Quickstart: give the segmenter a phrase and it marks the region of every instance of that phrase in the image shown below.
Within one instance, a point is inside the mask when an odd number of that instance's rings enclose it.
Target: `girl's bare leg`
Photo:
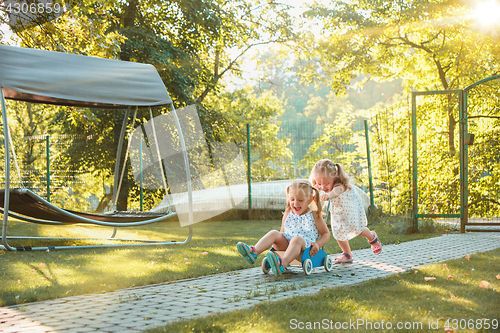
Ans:
[[[285,253],[282,258],[282,263],[285,268],[305,249],[305,242],[303,238],[298,236],[294,236],[291,240]]]
[[[373,241],[375,237],[374,236],[370,230],[366,227],[364,229],[358,236],[365,237],[368,241],[369,242]]]
[[[265,251],[270,249],[272,245],[276,250],[283,251],[287,250],[289,245],[288,241],[279,231],[275,230],[271,230],[264,236],[255,244],[255,252],[257,255]]]
[[[338,243],[343,253],[347,253],[348,254],[352,257],[353,255],[348,241],[343,241],[337,240]]]

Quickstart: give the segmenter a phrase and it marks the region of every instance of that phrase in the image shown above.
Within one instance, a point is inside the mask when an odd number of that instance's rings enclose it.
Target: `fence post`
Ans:
[[[468,90],[463,89],[459,94],[459,135],[460,157],[460,226],[460,233],[466,233],[466,225],[468,222],[468,146],[465,142],[465,136],[468,132],[467,107],[467,102]]]
[[[415,92],[412,92],[412,113],[411,117],[412,125],[412,217],[413,227],[418,230],[418,192],[417,188],[418,182],[418,166],[417,161],[418,157],[417,150],[417,121],[416,100],[416,96]]]
[[[370,201],[370,206],[374,206],[373,191],[372,177],[371,162],[370,152],[369,141],[368,125],[367,120],[364,120],[365,130],[366,143],[367,155],[368,168],[369,178]]]
[[[143,209],[143,153],[142,136],[140,139],[140,210],[142,213]]]
[[[50,204],[50,147],[50,139],[49,135],[46,135],[46,153],[47,173],[47,200]]]

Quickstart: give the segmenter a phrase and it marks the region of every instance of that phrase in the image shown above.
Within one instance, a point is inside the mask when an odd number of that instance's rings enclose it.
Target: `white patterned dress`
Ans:
[[[282,233],[289,242],[293,237],[298,236],[302,237],[305,241],[305,248],[310,247],[312,243],[316,242],[320,237],[319,231],[316,226],[313,215],[312,210],[302,215],[298,215],[290,211],[285,221],[284,226],[284,232]]]
[[[332,199],[330,209],[332,233],[336,240],[343,241],[347,241],[359,235],[367,225],[367,217],[360,197],[354,189],[350,190],[347,190],[337,197]]]

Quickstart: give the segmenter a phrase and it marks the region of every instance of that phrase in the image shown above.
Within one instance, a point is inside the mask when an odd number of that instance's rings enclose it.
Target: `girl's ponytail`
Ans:
[[[319,190],[315,188],[311,186],[311,187],[313,191],[312,195],[314,196],[314,200],[317,210],[318,213],[321,217],[322,213],[322,206],[320,200],[320,194]]]
[[[353,189],[352,188],[351,181],[349,176],[345,171],[341,164],[337,163],[335,163],[336,168],[337,170],[337,174],[341,183],[349,190]]]

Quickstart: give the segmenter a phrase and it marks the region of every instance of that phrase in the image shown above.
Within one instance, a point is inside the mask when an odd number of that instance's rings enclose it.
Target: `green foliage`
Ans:
[[[371,108],[368,113],[370,118],[368,122],[369,132],[369,141],[374,188],[374,200],[387,214],[405,214],[411,205],[410,196],[411,189],[410,176],[411,159],[410,152],[410,127],[408,113],[408,104],[401,96],[395,95],[391,103],[380,103]],[[359,146],[359,154],[366,155],[366,143]],[[363,173],[364,179],[368,176],[366,168]]]
[[[47,177],[48,167],[52,176],[51,192],[54,196],[50,199],[54,202],[60,202],[57,198],[60,194],[67,200],[67,186],[74,181],[75,175],[74,169],[70,167],[61,167],[61,162],[66,156],[66,146],[76,138],[76,136],[66,136],[60,123],[51,116],[69,109],[65,107],[27,103],[9,100],[5,102],[10,120],[9,125],[14,152],[11,158],[11,187],[25,187],[46,197]],[[3,148],[0,153],[3,157]],[[49,154],[49,163],[46,161]],[[0,166],[3,170],[4,165]]]
[[[481,216],[487,213],[491,216],[497,216],[500,212],[500,203],[498,199],[498,187],[500,183],[499,166],[500,163],[497,152],[500,151],[500,143],[498,130],[499,126],[498,120],[490,120],[482,132],[474,130],[477,134],[474,144],[469,149],[470,158],[469,189],[469,211],[472,216]]]
[[[167,89],[169,93],[178,106],[188,105],[194,103],[194,91],[196,84],[196,72],[199,71],[199,63],[196,59],[196,57],[185,50],[175,46],[173,42],[164,37],[159,36],[143,27],[129,27],[119,28],[117,31],[126,38],[124,43],[121,46],[120,55],[122,59],[130,61],[146,63],[154,65],[157,69],[164,82],[168,84]]]
[[[480,30],[471,13],[474,9],[473,2],[456,2],[419,0],[406,3],[385,1],[379,2],[365,0],[353,2],[338,2],[327,7],[314,5],[304,16],[323,19],[325,36],[318,41],[319,47],[313,50],[313,54],[325,54],[322,68],[328,75],[335,90],[343,91],[356,74],[361,73],[378,78],[398,77],[405,79],[405,86],[420,90],[430,87],[439,87],[445,89],[462,88],[465,84],[474,82],[493,72],[489,61],[499,56],[492,51],[498,48],[498,40],[493,28],[489,31]]]
[[[239,77],[242,56],[257,45],[287,42],[294,38],[288,5],[269,2],[255,3],[244,0],[227,2],[192,0],[168,1],[145,1],[135,0],[124,2],[109,0],[102,1],[86,0],[76,0],[68,3],[71,9],[56,20],[36,25],[30,29],[15,31],[17,40],[24,46],[140,62],[153,64],[157,68],[176,107],[197,104],[201,121],[207,140],[218,141],[232,127],[239,127],[240,123],[229,123],[230,118],[216,109],[211,109],[209,100],[216,100],[224,90],[223,77],[229,74]],[[74,110],[59,111],[59,123],[67,135],[84,133],[91,138],[85,145],[78,145],[68,148],[62,162],[66,162],[69,168],[95,172],[97,176],[105,179],[106,186],[110,187],[108,179],[113,170],[117,142],[122,120],[101,110]],[[287,150],[272,152],[272,146],[257,151],[255,173],[261,179],[268,179],[271,173],[281,173],[282,166],[276,166],[286,160]],[[133,183],[128,169],[122,187],[124,193],[137,194],[137,188]],[[277,128],[262,128],[266,136],[254,146],[264,143],[273,143]],[[264,124],[276,114],[275,106],[258,115],[265,116]],[[119,195],[119,209],[126,210],[128,205],[124,195]],[[267,108],[256,105],[259,112]]]
[[[71,53],[97,56],[107,58],[115,58],[119,51],[119,46],[123,39],[117,32],[109,31],[110,25],[118,19],[113,15],[110,9],[114,6],[112,1],[78,0],[69,0],[67,1],[53,1],[62,7],[69,6],[68,10],[54,20],[32,22],[27,29],[12,27],[11,28],[15,34],[11,38],[13,42],[25,47]]]
[[[69,2],[72,10],[53,21],[17,32],[16,40],[23,46],[150,63],[157,68],[176,106],[197,105],[207,140],[232,139],[245,148],[244,125],[248,122],[256,132],[252,132],[253,175],[260,180],[307,176],[312,165],[318,158],[330,158],[342,163],[361,186],[369,186],[363,120],[368,119],[375,202],[388,214],[406,214],[411,208],[411,158],[410,91],[460,89],[481,79],[498,73],[500,42],[496,30],[482,27],[474,15],[474,2],[416,0],[408,2],[378,1],[333,2],[327,5],[312,3],[300,22],[290,15],[291,6],[281,3],[239,0],[230,2],[191,0],[150,2],[135,0],[126,2],[80,0]],[[459,129],[458,98],[451,94],[417,99],[418,201],[420,213],[457,213],[459,208]],[[498,148],[498,83],[492,82],[470,90],[467,101],[469,108],[468,131],[476,135],[475,145],[470,146],[469,192],[471,216],[498,215],[498,159],[494,153]],[[105,169],[96,176],[106,178],[112,173],[113,164],[98,162],[100,157],[113,156],[121,118],[110,119],[100,111],[46,109],[47,120],[34,118],[30,126],[26,122],[29,118],[20,116],[25,132],[47,126],[66,134],[91,133],[91,127],[104,134],[101,142],[89,141],[87,146],[76,146],[66,151],[76,156],[62,158],[88,170]],[[257,60],[262,73],[259,83],[251,94],[247,88],[229,92],[226,85],[233,77],[240,78],[246,55],[258,45],[281,45],[278,49],[262,51]],[[127,175],[125,189],[133,194],[137,191]],[[315,35],[305,27],[316,24],[324,29]],[[60,115],[57,124],[47,122],[53,112]]]
[[[162,77],[169,92],[178,106],[188,105],[195,101],[202,103],[209,94],[217,94],[223,86],[221,80],[227,74],[239,75],[240,57],[256,45],[265,43],[284,42],[293,38],[290,18],[287,12],[288,6],[264,2],[256,6],[245,0],[228,2],[191,0],[169,1],[145,1],[135,0],[127,3],[116,3],[113,12],[119,19],[114,22],[111,29],[126,36],[126,40],[121,49],[120,58],[151,63],[165,72]]]
[[[313,116],[316,120],[316,126],[324,128],[318,138],[309,148],[308,152],[301,162],[308,170],[311,170],[314,164],[320,159],[328,158],[349,168],[355,163],[356,157],[352,154],[357,146],[353,143],[355,135],[353,129],[354,124],[357,119],[356,114],[353,112],[351,103],[345,98],[339,99],[331,92],[327,97],[327,101],[322,101],[321,97],[310,99],[308,105],[305,109],[306,115]]]
[[[400,216],[387,217],[385,223],[387,223],[389,227],[389,233],[396,235],[408,235],[417,233],[422,234],[445,233],[447,228],[437,223],[431,219],[418,219],[418,230],[414,227],[412,217],[408,215],[402,215]]]
[[[351,86],[366,76],[364,82],[402,80],[405,91],[403,97],[385,101],[364,113],[370,124],[370,138],[376,201],[387,213],[404,214],[411,208],[411,136],[409,91],[414,90],[430,90],[461,89],[474,82],[498,73],[498,67],[490,65],[498,58],[499,39],[494,29],[481,29],[471,13],[474,9],[472,2],[455,2],[418,0],[406,3],[384,1],[375,3],[371,1],[337,2],[327,6],[313,4],[303,17],[323,21],[323,32],[313,41],[307,35],[296,56],[305,61],[298,74],[309,82],[316,80],[326,81],[338,95],[348,92],[354,96]],[[427,97],[417,99],[418,203],[420,213],[457,213],[459,209],[459,126],[458,103],[456,94]],[[481,154],[472,147],[471,151],[476,158],[471,166],[471,202],[475,206],[470,212],[477,215],[489,215],[498,208],[498,201],[490,194],[498,190],[490,166],[496,159],[484,151],[485,159],[477,158]],[[490,87],[478,87],[468,95],[469,115],[480,112],[482,118],[498,119],[498,91],[493,83]],[[484,121],[474,119],[470,124],[476,134],[490,132],[489,137],[496,136],[495,129]],[[363,156],[365,148],[358,144],[356,156]],[[335,136],[343,137],[342,130],[335,129]],[[317,63],[310,65],[308,59],[318,59]],[[354,167],[348,167],[350,174],[356,174]],[[482,145],[488,140],[480,138]],[[365,166],[362,174],[367,176]]]
[[[280,100],[269,91],[258,96],[248,87],[234,92],[221,94],[213,103],[211,107],[223,115],[227,122],[225,131],[220,133],[221,138],[234,142],[240,147],[243,152],[248,153],[247,142],[247,124],[250,125],[250,145],[252,173],[252,179],[259,181],[282,179],[287,179],[293,171],[291,163],[291,151],[287,148],[288,142],[287,138],[278,138],[279,124],[276,120],[283,112],[283,107]]]
[[[384,214],[383,210],[379,207],[374,205],[370,205],[368,208],[367,212],[367,218],[368,222],[370,225],[378,223],[382,222],[382,218],[388,218],[387,214]]]
[[[498,198],[498,193],[500,190],[500,160],[498,154],[500,142],[499,123],[500,116],[498,112],[498,100],[499,96],[498,89],[500,82],[497,80],[484,84],[474,89],[469,95],[471,97],[469,108],[469,123],[468,132],[475,135],[474,144],[468,146],[469,154],[469,211],[471,216],[487,216],[491,217],[496,216],[500,213],[500,204]]]
[[[363,117],[359,109],[368,108],[381,101],[388,102],[395,93],[402,92],[401,81],[379,83],[372,80],[368,80],[361,75],[355,80],[360,84],[349,88],[347,96],[337,97],[331,89],[321,81],[321,76],[315,77],[314,82],[305,82],[300,80],[300,69],[305,63],[315,65],[319,61],[308,59],[290,59],[290,49],[282,47],[264,51],[258,57],[258,67],[261,72],[256,90],[260,92],[268,90],[274,91],[284,99],[285,112],[281,117],[280,134],[290,139],[289,147],[293,153],[293,162],[300,176],[307,177],[311,166],[319,156],[328,157],[331,153],[335,158],[346,159],[342,157],[342,151],[352,152],[357,145],[366,146],[354,132],[364,130]],[[348,144],[339,146],[340,136],[344,141],[352,139]],[[359,163],[352,172],[358,173]],[[335,139],[335,131],[338,131],[339,140]],[[358,182],[367,184],[356,175]],[[355,112],[355,118],[347,114]],[[342,124],[334,124],[342,118]],[[346,115],[342,115],[345,110]]]

